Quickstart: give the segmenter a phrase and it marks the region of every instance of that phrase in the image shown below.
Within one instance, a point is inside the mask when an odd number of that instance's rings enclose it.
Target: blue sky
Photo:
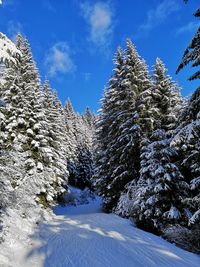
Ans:
[[[181,0],[111,0],[105,1],[83,0],[0,0],[0,30],[13,39],[18,31],[27,36],[31,45],[34,57],[39,68],[42,80],[46,78],[50,80],[51,86],[57,90],[63,104],[69,96],[77,112],[83,112],[86,106],[90,106],[93,111],[97,110],[103,89],[112,74],[113,64],[113,56],[118,46],[125,47],[126,38],[130,37],[135,44],[139,53],[146,61],[149,66],[153,65],[157,56],[161,58],[168,68],[168,73],[182,86],[182,95],[190,95],[197,86],[198,81],[188,82],[187,78],[193,72],[188,67],[175,76],[175,71],[183,53],[199,25],[198,20],[192,15],[198,6],[199,0],[189,0],[187,5]]]

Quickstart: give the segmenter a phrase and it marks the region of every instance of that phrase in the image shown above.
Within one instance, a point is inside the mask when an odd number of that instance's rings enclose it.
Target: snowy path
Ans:
[[[200,257],[180,249],[158,237],[140,230],[132,226],[130,221],[111,214],[105,214],[100,211],[98,201],[90,204],[76,207],[70,207],[64,208],[58,207],[54,210],[57,215],[52,222],[41,224],[38,228],[32,239],[32,243],[20,248],[13,253],[12,258],[13,262],[8,266],[17,267],[76,267],[169,267],[200,267]]]

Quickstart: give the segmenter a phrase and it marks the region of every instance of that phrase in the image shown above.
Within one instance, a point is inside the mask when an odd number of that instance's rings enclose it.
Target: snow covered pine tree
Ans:
[[[187,182],[190,183],[190,193],[185,200],[186,207],[190,212],[188,213],[189,219],[189,224],[195,227],[200,228],[200,87],[198,87],[190,99],[188,105],[184,110],[181,116],[180,121],[180,125],[177,130],[177,132],[172,141],[171,145],[177,147],[179,151],[179,160],[180,168]],[[177,73],[184,67],[188,64],[192,62],[192,67],[198,67],[200,64],[199,56],[200,46],[200,26],[188,47],[184,53],[182,60],[180,64],[177,69]],[[200,79],[200,71],[196,71],[188,80]],[[200,16],[200,8],[194,14],[198,19]]]
[[[3,58],[6,63],[7,68],[2,78],[1,89],[0,91],[2,99],[5,101],[7,110],[2,131],[3,135],[3,141],[7,147],[12,147],[18,154],[14,160],[21,159],[21,163],[16,163],[21,169],[21,175],[14,177],[15,181],[12,181],[15,191],[21,194],[22,191],[26,192],[29,198],[35,199],[45,205],[46,205],[64,191],[63,185],[67,182],[67,167],[66,162],[61,154],[64,153],[61,147],[63,145],[60,141],[56,146],[56,141],[59,136],[54,136],[54,140],[51,139],[52,126],[43,104],[44,98],[40,83],[39,75],[27,40],[19,34],[17,37],[17,46],[16,50],[21,52],[14,54],[14,58],[11,62],[17,62],[18,55],[21,55],[19,64],[10,64]],[[24,197],[24,202],[27,202],[26,197]]]
[[[189,187],[183,178],[178,168],[173,162],[177,155],[175,148],[170,148],[170,137],[173,133],[173,131],[177,125],[177,118],[183,107],[184,102],[180,94],[180,91],[176,83],[173,82],[170,77],[166,75],[166,69],[161,60],[157,58],[152,79],[152,83],[150,93],[148,93],[148,105],[145,105],[148,111],[148,117],[152,122],[151,132],[148,127],[147,133],[143,130],[140,145],[140,175],[137,184],[132,182],[126,186],[126,190],[121,196],[115,212],[124,216],[131,216],[141,228],[151,231],[158,232],[168,223],[180,221],[184,217],[184,213],[182,200],[186,194]],[[179,192],[182,195],[179,197]]]
[[[69,184],[77,187],[83,189],[86,187],[92,188],[92,184],[91,179],[93,174],[92,143],[94,132],[94,116],[91,112],[89,108],[86,109],[86,113],[83,115],[76,113],[73,108],[71,101],[68,99],[65,106],[63,111],[64,113],[66,126],[69,138],[68,147],[70,151],[66,154],[69,156],[68,160],[69,180]]]
[[[121,193],[124,189],[125,185],[131,181],[137,182],[139,176],[140,162],[138,155],[140,154],[141,130],[151,130],[152,126],[152,122],[147,108],[151,105],[151,99],[149,102],[149,97],[151,93],[152,84],[149,78],[147,67],[144,61],[138,54],[135,47],[130,40],[127,40],[127,45],[125,54],[119,47],[114,61],[115,65],[114,73],[109,83],[109,87],[105,92],[102,102],[102,107],[97,124],[97,151],[95,181],[95,186],[100,195],[102,195],[104,200],[104,209],[109,212],[116,206]]]
[[[19,60],[21,56],[21,53],[11,41],[2,33],[0,33],[0,62],[1,66],[0,89],[0,213],[7,205],[11,205],[14,201],[13,200],[14,195],[13,192],[13,188],[12,184],[13,178],[20,174],[19,173],[20,169],[17,169],[12,159],[19,156],[16,154],[13,155],[14,152],[12,147],[7,148],[4,141],[5,140],[6,124],[6,119],[8,112],[9,112],[7,108],[6,103],[3,99],[3,92],[2,87],[4,82],[3,75],[6,70],[9,66],[13,66],[15,69],[19,63]],[[8,166],[13,166],[12,169]]]

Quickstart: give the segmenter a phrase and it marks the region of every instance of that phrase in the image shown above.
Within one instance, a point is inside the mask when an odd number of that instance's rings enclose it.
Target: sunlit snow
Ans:
[[[0,257],[0,262],[2,262],[4,267],[12,266],[19,267],[35,266],[40,267],[64,267],[68,266],[81,267],[113,267],[147,267],[200,267],[200,257],[196,255],[183,250],[152,234],[143,231],[133,226],[129,220],[121,218],[113,214],[106,214],[101,212],[101,200],[97,197],[96,200],[89,199],[89,204],[65,207],[57,206],[54,210],[54,215],[48,219],[48,222],[41,222],[38,226],[24,223],[16,217],[15,221],[11,223],[11,228],[15,234],[13,237],[0,248],[2,253]]]

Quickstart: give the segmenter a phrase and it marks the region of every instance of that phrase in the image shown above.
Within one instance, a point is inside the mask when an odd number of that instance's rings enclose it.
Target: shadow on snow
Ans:
[[[102,266],[109,267],[151,267],[155,266],[164,267],[170,266],[171,267],[195,267],[200,266],[200,260],[195,264],[197,261],[196,255],[189,253],[178,248],[164,240],[154,235],[143,231],[132,226],[129,220],[119,218],[117,215],[100,213],[98,209],[96,214],[93,209],[87,208],[85,204],[79,208],[60,208],[55,212],[58,214],[66,213],[62,216],[59,215],[55,221],[51,223],[40,224],[33,238],[41,244],[28,253],[27,258],[41,256],[44,258],[43,267],[64,267],[68,266],[83,267],[98,267]]]

